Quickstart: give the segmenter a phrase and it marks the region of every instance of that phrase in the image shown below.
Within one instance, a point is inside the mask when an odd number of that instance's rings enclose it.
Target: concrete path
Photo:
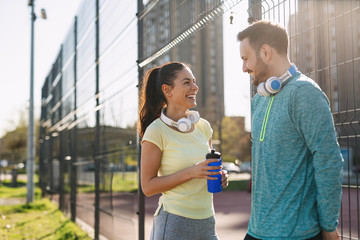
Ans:
[[[223,192],[214,194],[214,201],[216,224],[216,230],[220,240],[236,240],[243,239],[246,234],[247,230],[248,222],[250,215],[250,209],[251,193],[244,191],[231,191],[227,192]],[[153,220],[153,213],[155,212],[157,205],[157,200],[159,196],[153,196],[155,197],[146,198],[146,206],[145,229],[145,239],[149,239]]]

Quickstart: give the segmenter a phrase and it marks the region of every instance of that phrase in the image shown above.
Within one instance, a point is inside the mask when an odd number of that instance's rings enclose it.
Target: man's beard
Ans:
[[[256,63],[254,71],[255,73],[252,78],[252,82],[255,87],[257,87],[261,82],[265,82],[268,78],[269,68],[261,59],[259,56],[257,59],[257,63]]]

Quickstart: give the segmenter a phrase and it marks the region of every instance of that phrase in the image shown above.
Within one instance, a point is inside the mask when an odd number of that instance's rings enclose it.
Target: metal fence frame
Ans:
[[[359,141],[360,133],[359,123],[360,99],[356,94],[360,89],[360,73],[358,69],[360,65],[360,45],[358,41],[360,34],[360,28],[355,26],[360,19],[359,14],[360,2],[351,0],[340,1],[332,0],[254,0],[249,0],[249,23],[261,19],[273,20],[283,25],[289,33],[290,47],[290,57],[303,73],[315,80],[328,96],[339,141],[345,161],[344,168],[343,191],[343,198],[339,222],[341,239],[360,239],[360,187],[359,183],[360,147]],[[290,20],[287,26],[285,15],[289,15]],[[346,204],[347,212],[343,210]],[[296,11],[291,14],[292,9]]]
[[[108,2],[104,0],[94,0],[93,5],[89,7],[89,3],[83,4],[80,12],[75,18],[67,39],[62,46],[42,89],[43,104],[41,114],[40,145],[40,185],[44,195],[58,196],[59,208],[69,215],[73,222],[79,217],[79,187],[86,181],[83,169],[95,165],[92,181],[94,185],[93,206],[84,207],[83,211],[93,211],[92,225],[95,231],[94,238],[98,240],[101,233],[101,214],[115,215],[113,211],[113,197],[111,189],[104,194],[103,182],[108,180],[104,179],[111,157],[120,156],[131,156],[137,159],[138,177],[140,169],[140,145],[137,144],[135,153],[126,152],[127,146],[120,147],[114,144],[114,149],[104,149],[107,131],[113,130],[102,125],[102,114],[105,114],[101,97],[102,91],[101,83],[102,79],[101,68],[103,53],[100,38],[102,16],[100,11]],[[320,31],[333,31],[345,35],[349,32],[338,22],[347,20],[351,27],[351,53],[348,59],[341,60],[322,54],[331,48],[323,49],[318,45],[312,46],[314,59],[295,56],[294,52],[290,52],[300,70],[317,81],[329,97],[340,144],[343,148],[347,166],[347,172],[343,187],[346,200],[343,204],[349,204],[349,213],[341,211],[340,226],[342,239],[360,239],[359,172],[352,171],[354,166],[360,165],[359,125],[360,98],[356,94],[360,89],[359,79],[360,73],[356,66],[360,66],[359,47],[354,40],[360,38],[360,32],[355,23],[359,21],[359,2],[355,0],[338,1],[332,0],[319,1],[328,9],[335,7],[335,17],[328,12],[314,25],[302,26],[299,11],[315,6],[315,0],[248,0],[249,7],[247,10],[249,23],[262,18],[276,20],[286,25],[285,17],[292,15],[297,25],[288,24],[290,39],[290,48],[299,49],[299,45],[304,44],[309,35],[313,37],[312,43],[322,41],[333,43],[328,33],[328,39],[321,38]],[[121,34],[135,21],[137,22],[138,46],[137,63],[133,62],[138,76],[131,82],[140,86],[146,65],[165,54],[190,36],[195,34],[242,1],[213,1],[203,13],[184,25],[161,47],[146,55],[142,43],[144,31],[142,19],[159,0],[151,0],[144,6],[142,0],[137,0],[137,15],[110,45],[120,38]],[[81,82],[89,72],[94,74],[94,92],[90,99],[94,104],[92,108],[78,111],[83,106]],[[138,239],[144,239],[144,197],[138,178],[137,205]],[[139,142],[137,131],[123,128],[117,135],[124,137],[124,141]],[[83,69],[86,62],[84,52],[81,47],[87,41],[93,47],[92,60],[87,68]],[[338,51],[343,50],[348,52],[349,42],[343,37],[334,40]],[[86,115],[80,115],[89,110],[94,110],[94,114],[88,122],[89,127],[79,125]],[[323,55],[329,58],[328,66],[318,62]],[[90,158],[83,158],[84,152],[78,151],[85,148],[92,149],[88,155]],[[94,32],[93,40],[84,40],[85,35]],[[111,203],[103,205],[109,195]],[[89,142],[83,141],[90,138]],[[348,223],[345,227],[344,222]]]

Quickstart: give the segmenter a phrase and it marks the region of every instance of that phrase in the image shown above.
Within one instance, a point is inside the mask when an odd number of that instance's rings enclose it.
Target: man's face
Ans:
[[[249,40],[247,37],[240,42],[240,57],[242,58],[243,62],[242,70],[245,72],[249,73],[252,77],[252,84],[256,87],[260,84],[258,83],[264,82],[268,79],[269,71],[270,73],[269,68],[256,53],[256,52],[250,45]]]

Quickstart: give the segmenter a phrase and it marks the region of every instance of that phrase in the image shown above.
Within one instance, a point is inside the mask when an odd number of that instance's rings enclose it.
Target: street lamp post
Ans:
[[[27,5],[31,6],[31,45],[30,50],[31,48],[30,59],[30,88],[29,111],[29,121],[28,125],[27,148],[27,162],[26,166],[27,174],[27,204],[33,202],[34,198],[34,169],[35,153],[35,149],[34,138],[35,140],[34,131],[34,74],[34,23],[36,19],[36,16],[34,12],[34,0],[29,0]]]
[[[34,122],[34,23],[36,19],[36,16],[34,12],[34,4],[35,0],[28,0],[28,4],[31,8],[31,45],[30,50],[31,48],[30,59],[30,88],[29,111],[29,121],[28,125],[27,148],[27,162],[26,166],[27,176],[27,204],[33,202],[34,198],[34,182],[35,166],[34,168],[35,162],[35,145]],[[42,9],[41,14],[43,19],[46,19],[46,14],[44,9]]]

